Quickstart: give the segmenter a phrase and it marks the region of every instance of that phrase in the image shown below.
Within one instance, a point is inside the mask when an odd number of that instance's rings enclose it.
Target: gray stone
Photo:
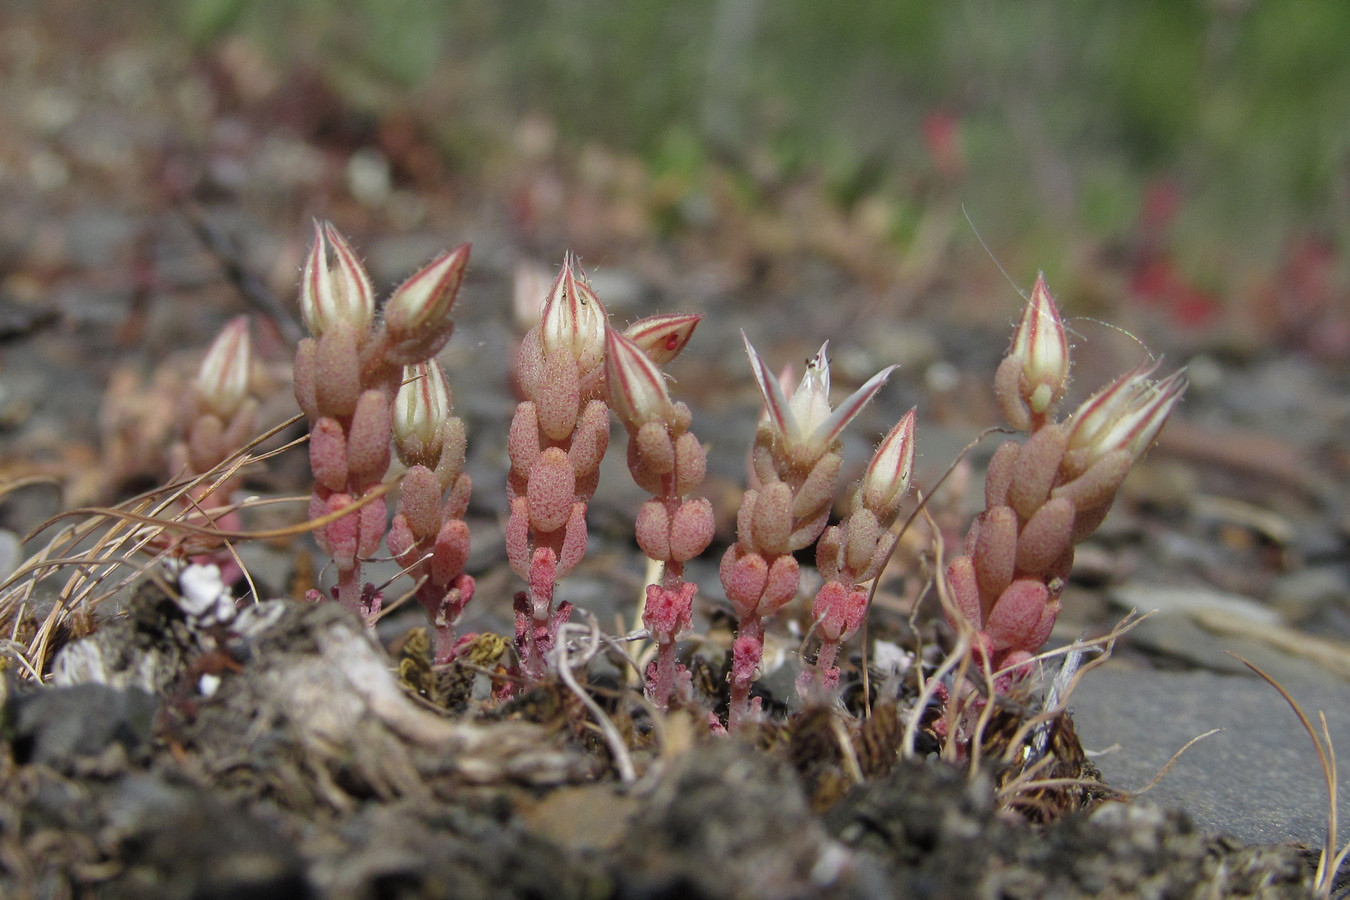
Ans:
[[[1298,569],[1280,577],[1271,585],[1270,592],[1271,603],[1288,621],[1299,622],[1315,617],[1322,608],[1334,605],[1345,606],[1350,595],[1350,577],[1343,566],[1324,566]]]
[[[1227,832],[1253,843],[1301,842],[1320,847],[1324,840],[1327,805],[1326,789],[1313,745],[1288,705],[1274,689],[1254,677],[1223,676],[1207,672],[1132,671],[1113,663],[1084,677],[1070,700],[1079,736],[1110,785],[1126,790],[1142,790],[1185,742],[1212,728],[1226,729],[1189,748],[1147,796],[1151,802],[1185,809],[1204,830]],[[1328,680],[1284,684],[1314,723],[1318,709],[1326,710],[1332,741],[1343,750],[1350,746],[1350,695],[1344,685]],[[1340,810],[1350,810],[1350,764],[1340,763]]]

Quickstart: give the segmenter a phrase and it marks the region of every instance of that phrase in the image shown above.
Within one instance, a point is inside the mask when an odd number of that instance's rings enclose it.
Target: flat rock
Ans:
[[[1139,790],[1147,785],[1175,752],[1195,736],[1214,728],[1226,729],[1189,748],[1147,796],[1153,803],[1185,809],[1203,830],[1226,832],[1252,843],[1298,842],[1319,848],[1324,842],[1327,807],[1326,789],[1314,747],[1289,706],[1273,688],[1253,677],[1228,676],[1207,672],[1135,671],[1111,663],[1083,678],[1071,699],[1075,724],[1084,746],[1090,753],[1117,748],[1093,757],[1107,782],[1118,789]],[[1350,745],[1350,719],[1346,702],[1350,694],[1343,684],[1330,680],[1284,684],[1315,724],[1317,711],[1326,710],[1332,741],[1343,750],[1340,766],[1340,809],[1350,809],[1350,765],[1344,758]]]

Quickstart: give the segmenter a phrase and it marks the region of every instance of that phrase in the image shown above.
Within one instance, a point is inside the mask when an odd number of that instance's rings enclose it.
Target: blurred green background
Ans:
[[[915,174],[933,171],[961,181],[960,198],[983,231],[1084,228],[1106,238],[1135,229],[1148,184],[1164,179],[1180,198],[1178,239],[1201,258],[1216,235],[1245,253],[1274,254],[1291,230],[1341,235],[1347,226],[1347,143],[1350,139],[1350,4],[1340,0],[1120,0],[1114,2],[865,0],[836,4],[807,0],[712,0],[596,2],[587,0],[187,0],[173,7],[182,27],[199,46],[246,33],[276,58],[318,67],[373,104],[387,90],[439,95],[454,116],[464,165],[504,124],[527,113],[550,116],[564,142],[594,142],[638,154],[653,167],[695,171],[710,160],[749,170],[770,183],[804,169],[822,172],[836,200],[847,205],[866,193],[914,191]]]

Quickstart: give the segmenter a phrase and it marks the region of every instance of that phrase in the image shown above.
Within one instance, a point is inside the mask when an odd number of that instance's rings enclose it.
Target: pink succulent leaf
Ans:
[[[510,501],[511,508],[504,534],[504,540],[510,566],[519,577],[527,578],[531,551],[528,511],[528,501],[523,497],[516,497]]]
[[[1023,517],[1028,519],[1045,502],[1051,491],[1064,459],[1068,436],[1067,430],[1063,424],[1057,423],[1042,427],[1023,443],[1011,467],[1010,481],[1007,491],[1007,503]]]
[[[670,429],[661,422],[650,422],[645,424],[634,433],[630,440],[630,468],[635,464],[651,474],[659,476],[669,474],[676,466],[676,452]]]
[[[736,681],[752,682],[763,658],[763,641],[762,636],[750,635],[736,637],[733,643],[733,669],[730,680]]]
[[[681,504],[671,518],[670,539],[670,548],[671,558],[677,562],[684,562],[701,555],[711,542],[715,533],[715,522],[712,505],[706,498],[696,498]]]
[[[1012,582],[999,596],[987,618],[984,629],[991,639],[995,650],[1011,649],[1032,652],[1039,650],[1040,644],[1034,642],[1042,635],[1042,624],[1047,605],[1052,601],[1045,583],[1038,580],[1027,578]]]
[[[739,618],[743,619],[753,614],[767,584],[769,568],[764,558],[757,553],[745,551],[740,545],[734,545],[725,552],[720,565],[720,578],[725,591]]]
[[[766,586],[757,612],[762,615],[770,615],[795,598],[800,581],[800,566],[792,555],[784,555],[775,558],[769,568]]]
[[[1016,568],[1021,572],[1029,574],[1048,574],[1059,559],[1070,549],[1076,510],[1071,500],[1063,497],[1047,501],[1023,526],[1017,540]]]
[[[358,559],[367,559],[376,553],[385,533],[387,522],[387,507],[385,498],[379,497],[368,502],[354,515],[346,517],[358,521],[359,533],[359,541],[357,551]]]
[[[565,452],[561,448],[551,447],[542,453],[531,470],[527,484],[527,494],[530,524],[539,532],[551,532],[563,527],[571,514],[576,491],[575,472]]]
[[[349,477],[353,482],[362,485],[380,481],[387,472],[390,462],[390,416],[387,396],[383,391],[372,389],[361,393],[351,420],[350,432],[347,436],[347,461]]]
[[[321,529],[328,544],[328,552],[340,570],[348,570],[352,568],[358,555],[360,533],[359,510],[357,514],[347,514],[334,519]],[[334,493],[328,499],[323,511],[324,516],[347,509],[353,502],[352,497],[345,493]]]
[[[643,504],[636,519],[635,534],[638,545],[648,557],[654,560],[666,562],[671,560],[670,538],[671,524],[670,516],[664,504],[657,500],[649,500]]]
[[[530,572],[528,580],[530,589],[529,594],[533,619],[537,622],[547,621],[551,618],[553,594],[557,579],[557,556],[551,548],[537,548],[532,556]]]
[[[397,510],[406,520],[409,528],[418,539],[430,538],[440,529],[442,518],[440,514],[441,488],[433,473],[425,467],[420,465],[411,467],[403,478]]]
[[[584,502],[578,501],[572,504],[572,510],[564,527],[559,562],[558,577],[565,577],[584,558],[588,541],[588,532],[585,519],[587,506]]]
[[[431,572],[433,583],[440,585],[448,585],[463,573],[469,555],[470,545],[470,534],[467,524],[459,519],[445,522],[436,538],[431,564]]]
[[[311,429],[309,448],[311,470],[317,482],[331,491],[341,491],[346,486],[348,475],[346,438],[338,421],[329,417],[321,417]]]
[[[401,513],[394,516],[386,539],[386,543],[391,555],[404,567],[410,567],[418,561],[416,553],[417,540],[414,536],[405,516]]]
[[[860,626],[866,612],[867,596],[865,592],[849,588],[837,581],[828,581],[819,590],[812,607],[812,616],[819,623],[818,631],[824,641],[831,642],[847,641]]]

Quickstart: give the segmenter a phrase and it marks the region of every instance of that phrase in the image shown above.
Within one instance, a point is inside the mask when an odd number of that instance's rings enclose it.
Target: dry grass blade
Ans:
[[[587,634],[591,642],[581,661],[575,664],[584,665],[598,651],[601,641],[598,625],[592,616],[590,625],[564,624],[559,631],[556,651],[555,668],[565,685],[586,707],[594,719],[613,758],[623,784],[630,784],[637,780],[637,773],[623,738],[614,723],[595,700],[581,687],[572,671],[573,661],[568,652],[568,634]]]
[[[1314,887],[1318,897],[1330,898],[1337,873],[1350,856],[1350,841],[1336,851],[1338,839],[1338,775],[1334,749],[1324,713],[1320,711],[1321,736],[1317,732],[1299,704],[1279,682],[1260,668],[1237,654],[1229,653],[1278,692],[1295,714],[1315,748],[1328,792],[1328,805],[1325,843],[1320,855],[1314,878]]]
[[[387,483],[336,514],[271,531],[232,531],[219,528],[212,520],[229,512],[275,501],[252,499],[240,505],[223,505],[204,512],[199,503],[235,476],[241,468],[266,459],[299,444],[297,440],[255,456],[252,451],[298,421],[297,415],[257,436],[217,466],[189,480],[171,482],[131,498],[113,507],[88,507],[66,511],[42,523],[25,538],[27,542],[62,520],[79,519],[56,535],[0,583],[0,625],[14,640],[32,624],[28,618],[34,614],[34,592],[40,582],[59,569],[73,570],[28,640],[23,669],[31,673],[43,671],[60,629],[77,613],[85,612],[150,572],[175,550],[175,542],[163,540],[166,532],[200,539],[234,554],[231,542],[285,537],[313,530],[388,493],[396,485]],[[147,563],[132,562],[133,557],[149,549],[155,550]],[[124,577],[114,577],[120,568],[130,570]]]
[[[1223,732],[1225,728],[1213,728],[1192,738],[1179,748],[1159,770],[1151,781],[1142,788],[1130,794],[1135,797],[1141,796],[1155,787],[1186,751],[1199,742],[1215,734]]]

